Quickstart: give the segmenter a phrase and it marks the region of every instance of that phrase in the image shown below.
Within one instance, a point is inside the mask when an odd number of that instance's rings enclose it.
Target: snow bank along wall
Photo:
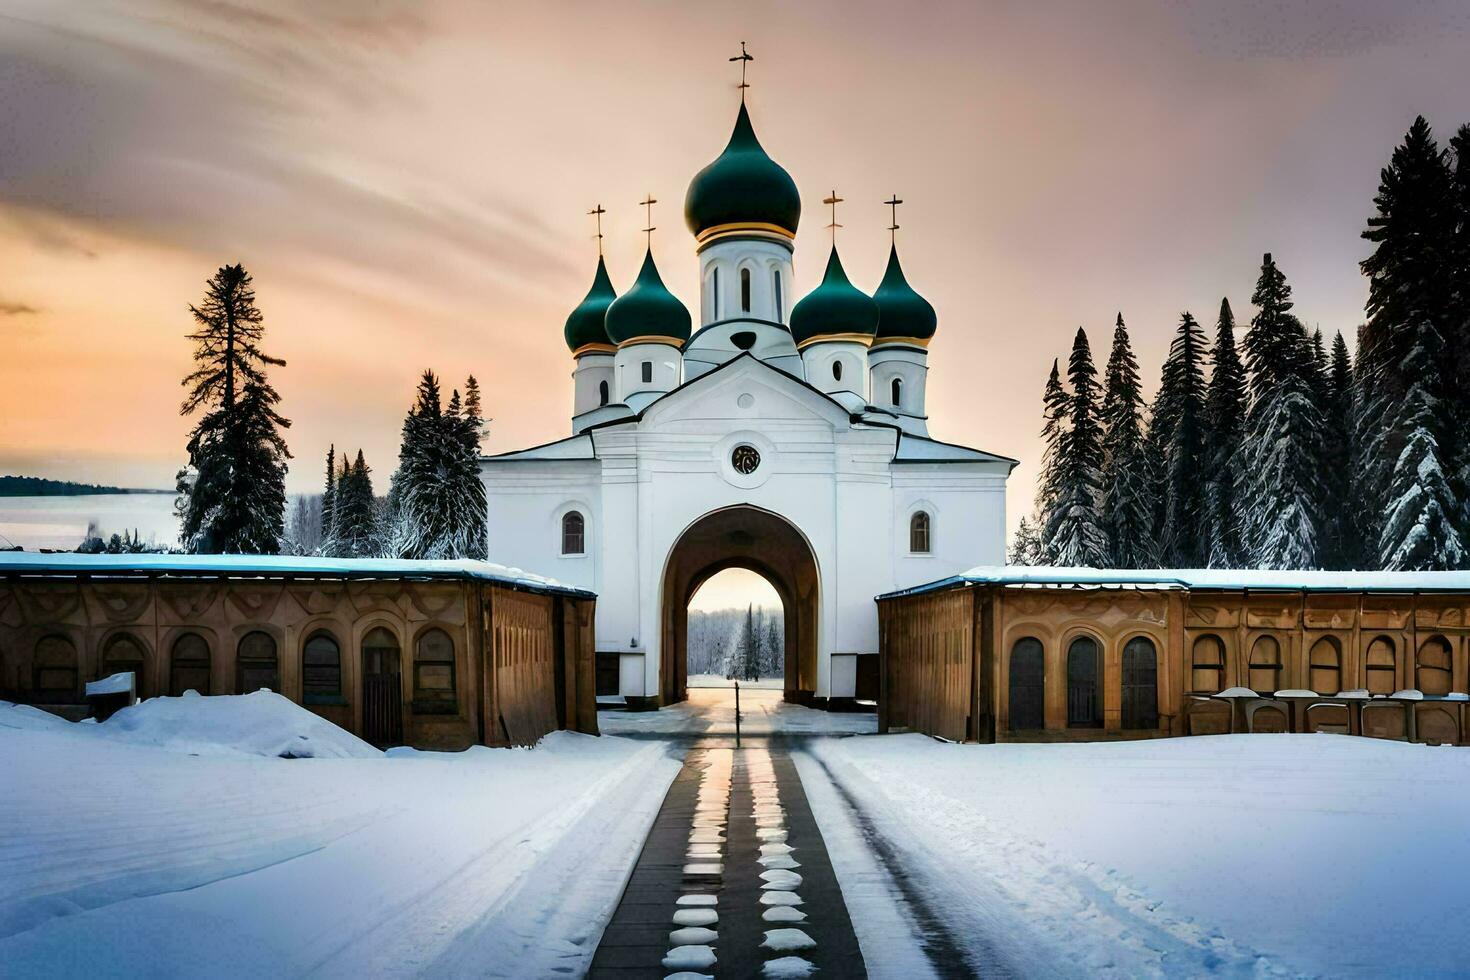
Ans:
[[[1450,573],[1337,577],[1327,573],[1287,573],[1284,581],[1265,587],[1228,583],[1226,574],[1200,573],[1201,582],[1123,572],[1112,582],[1104,572],[1067,579],[1068,570],[1004,569],[978,578],[962,577],[878,598],[882,668],[879,731],[905,728],[955,740],[1004,741],[1093,740],[1236,732],[1336,732],[1442,744],[1470,745],[1470,576]]]
[[[139,698],[185,693],[232,694],[270,688],[375,744],[458,750],[473,744],[530,744],[549,731],[563,728],[597,734],[592,630],[595,596],[531,578],[498,577],[478,563],[335,561],[145,556],[6,556],[0,567],[0,699],[34,704],[73,718],[85,716],[84,683],[124,670],[135,671]]]

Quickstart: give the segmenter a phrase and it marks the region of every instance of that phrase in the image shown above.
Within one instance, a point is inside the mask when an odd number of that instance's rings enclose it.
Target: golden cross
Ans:
[[[598,203],[595,208],[587,213],[590,216],[595,216],[596,222],[596,238],[598,242],[599,256],[602,256],[603,250],[603,234],[601,231],[601,216],[606,213],[605,209]]]
[[[835,230],[843,226],[836,222],[836,205],[843,202],[844,199],[838,197],[834,189],[829,197],[823,199],[822,203],[830,206],[832,221],[827,227],[832,231],[832,242],[835,247]]]
[[[746,69],[749,62],[753,61],[753,56],[749,55],[746,49],[746,41],[740,41],[742,50],[740,55],[729,58],[730,62],[740,61],[742,73],[741,82],[738,87],[741,91],[742,101],[744,97],[744,90],[750,87],[746,80]]]
[[[888,230],[891,232],[891,242],[896,238],[895,233],[900,227],[896,219],[896,208],[904,202],[894,194],[891,198],[883,203],[891,207],[891,223]]]
[[[646,233],[648,246],[651,250],[651,232],[657,228],[652,224],[651,209],[653,204],[657,203],[657,200],[649,193],[644,200],[638,203],[646,208],[648,227],[642,230]]]

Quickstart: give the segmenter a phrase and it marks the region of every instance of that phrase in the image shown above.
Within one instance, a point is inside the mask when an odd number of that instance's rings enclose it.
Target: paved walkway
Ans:
[[[873,730],[873,716],[805,713],[797,723],[782,713],[778,692],[742,692],[742,746],[735,748],[733,701],[726,692],[695,691],[688,703],[656,713],[604,716],[607,734],[668,739],[675,753],[688,747],[683,770],[671,786],[597,952],[589,975],[594,978],[675,976],[770,977],[866,977],[863,957],[827,851],[788,749],[794,740]]]

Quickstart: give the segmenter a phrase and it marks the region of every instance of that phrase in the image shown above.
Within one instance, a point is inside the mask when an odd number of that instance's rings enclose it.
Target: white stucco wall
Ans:
[[[624,657],[623,694],[655,694],[659,689],[662,581],[668,555],[684,531],[706,514],[734,505],[754,505],[784,517],[804,536],[814,552],[820,578],[817,697],[832,693],[831,654],[872,653],[878,649],[875,595],[1004,559],[1004,483],[1010,466],[1003,460],[919,463],[893,462],[899,434],[892,428],[852,424],[847,410],[758,360],[746,356],[648,407],[639,421],[592,430],[586,437],[597,458],[554,459],[582,443],[485,461],[482,470],[489,500],[489,552],[498,560],[597,591],[597,649],[643,655],[642,690],[633,690],[635,676]],[[561,517],[572,506],[587,518],[587,555],[561,556]],[[928,556],[908,554],[908,519],[916,505],[933,512],[933,550]],[[730,449],[746,441],[761,451],[762,465],[750,475],[737,474],[729,465]]]

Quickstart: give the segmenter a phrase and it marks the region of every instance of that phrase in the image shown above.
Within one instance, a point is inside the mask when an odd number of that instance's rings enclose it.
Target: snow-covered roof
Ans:
[[[898,463],[937,462],[1006,462],[1013,468],[1019,462],[1008,457],[908,433],[902,433],[894,460]]]
[[[518,569],[486,561],[454,560],[358,559],[257,555],[92,554],[0,552],[0,575],[47,576],[160,577],[250,577],[386,579],[451,579],[489,581],[529,590],[591,597],[595,593]]]
[[[482,456],[480,460],[591,460],[596,456],[591,437],[584,433],[536,446],[489,456]]]
[[[984,585],[1192,590],[1422,593],[1470,593],[1470,571],[1424,571],[1420,572],[1227,569],[1103,569],[1071,567],[1015,566],[978,566],[956,575],[880,596],[884,598],[935,591],[965,585]]]

